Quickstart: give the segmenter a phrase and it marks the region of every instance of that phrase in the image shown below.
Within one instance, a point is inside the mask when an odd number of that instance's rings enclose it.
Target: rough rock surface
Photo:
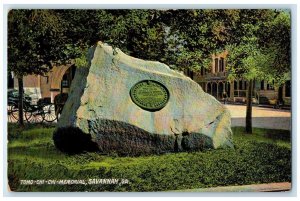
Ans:
[[[102,152],[114,152],[127,155],[135,155],[190,150],[200,150],[208,148],[233,147],[230,115],[227,109],[213,97],[203,91],[199,84],[179,72],[172,70],[166,65],[159,62],[147,61],[131,57],[118,50],[113,50],[111,46],[99,42],[94,48],[89,50],[90,64],[86,67],[77,68],[76,74],[72,84],[69,96],[58,123],[58,129],[64,127],[77,127],[87,134],[91,134],[92,140],[96,142]],[[166,106],[157,112],[150,112],[140,108],[133,102],[130,96],[130,89],[141,80],[155,80],[166,86],[170,94],[169,100]]]

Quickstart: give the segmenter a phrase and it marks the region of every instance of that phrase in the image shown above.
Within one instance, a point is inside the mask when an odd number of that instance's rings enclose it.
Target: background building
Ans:
[[[247,89],[248,81],[241,79],[237,79],[233,81],[228,81],[228,74],[226,71],[226,58],[229,52],[225,51],[223,53],[216,55],[212,55],[212,59],[211,68],[207,69],[201,68],[200,72],[193,72],[189,70],[185,70],[185,74],[191,78],[199,84],[205,92],[209,93],[217,99],[221,101],[226,97],[227,101],[234,102],[238,102],[245,103],[247,95]],[[278,88],[274,87],[274,83],[268,83],[264,81],[255,80],[253,86],[252,94],[253,102],[260,104],[275,104],[275,102],[278,98]],[[290,105],[291,97],[291,83],[289,79],[283,86],[282,95],[286,105]]]
[[[76,71],[75,65],[65,65],[63,66],[56,66],[44,76],[38,75],[32,75],[24,76],[23,81],[24,89],[25,93],[32,97],[33,102],[35,102],[41,98],[50,99],[52,103],[56,95],[63,93],[68,93],[73,79]],[[8,88],[13,88],[18,89],[18,80],[9,73],[8,80]]]

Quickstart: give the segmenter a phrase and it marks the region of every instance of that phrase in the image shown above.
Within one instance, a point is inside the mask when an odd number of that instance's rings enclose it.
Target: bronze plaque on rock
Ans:
[[[167,88],[162,84],[156,81],[152,80],[144,80],[139,82],[132,87],[130,91],[130,95],[133,102],[137,105],[143,109],[150,111],[157,111],[163,108],[167,103],[169,99],[169,92]]]

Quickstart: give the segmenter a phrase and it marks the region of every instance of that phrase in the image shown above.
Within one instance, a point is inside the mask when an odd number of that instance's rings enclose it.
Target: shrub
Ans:
[[[94,192],[105,191],[124,192],[135,191],[139,192],[150,191],[162,191],[203,188],[219,186],[228,186],[291,181],[291,145],[289,140],[282,140],[281,135],[289,136],[287,131],[276,131],[278,135],[276,139],[269,138],[268,133],[276,133],[272,130],[266,129],[254,129],[253,135],[244,135],[244,128],[233,128],[235,149],[223,149],[185,152],[135,157],[124,157],[105,155],[98,152],[87,152],[82,154],[70,155],[61,154],[54,146],[52,137],[57,137],[56,144],[63,143],[74,146],[68,149],[80,148],[84,152],[86,147],[91,148],[87,145],[90,141],[90,136],[75,128],[67,128],[56,130],[53,136],[54,128],[26,128],[8,142],[8,175],[10,189],[14,191],[65,192],[85,191]],[[32,180],[84,179],[95,179],[108,179],[113,178],[130,180],[128,184],[94,185],[20,185],[20,179]],[[12,132],[16,132],[16,128],[12,128]]]

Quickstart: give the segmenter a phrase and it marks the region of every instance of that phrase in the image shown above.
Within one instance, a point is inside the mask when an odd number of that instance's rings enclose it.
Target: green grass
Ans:
[[[21,129],[9,123],[8,128],[8,177],[11,190],[16,191],[126,191],[163,191],[198,188],[221,186],[291,181],[291,144],[289,131],[262,129],[254,129],[254,134],[250,135],[243,132],[243,128],[238,127],[233,128],[235,149],[228,149],[209,150],[202,152],[194,152],[174,153],[141,157],[119,157],[115,155],[103,155],[99,153],[87,153],[76,155],[66,155],[55,149],[52,139],[53,127],[29,127]],[[79,179],[95,179],[102,179],[113,178],[128,179],[130,183],[121,185],[117,184],[78,185],[20,185],[20,180]]]

